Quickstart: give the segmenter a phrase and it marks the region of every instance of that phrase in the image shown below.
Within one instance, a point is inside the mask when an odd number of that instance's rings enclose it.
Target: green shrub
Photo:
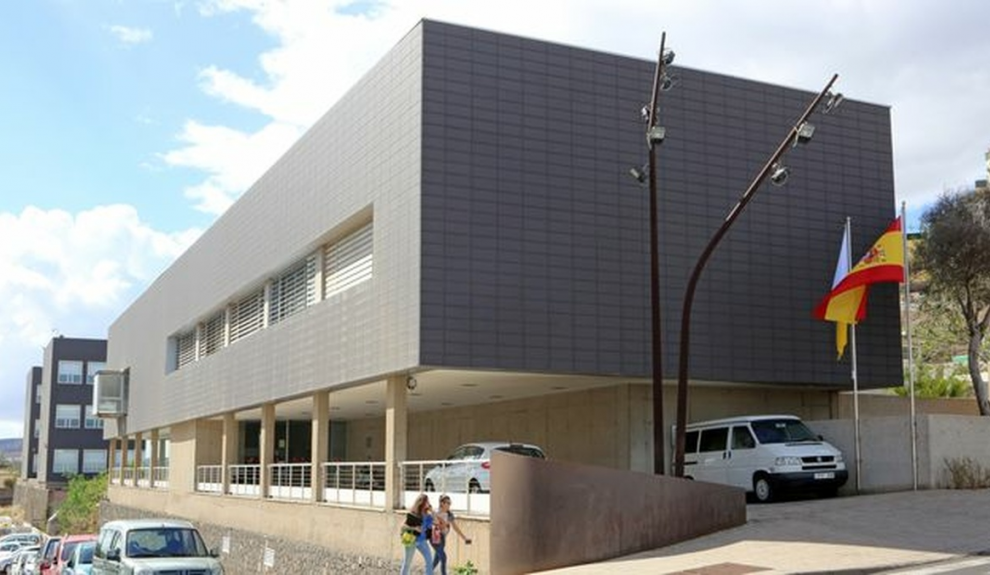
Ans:
[[[464,565],[454,566],[453,569],[453,573],[456,575],[477,575],[479,569],[473,565],[473,564],[469,559]]]

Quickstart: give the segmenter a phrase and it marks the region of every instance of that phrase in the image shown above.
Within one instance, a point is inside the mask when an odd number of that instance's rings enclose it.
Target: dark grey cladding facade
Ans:
[[[648,192],[627,175],[628,167],[643,164],[647,154],[640,109],[649,98],[655,63],[428,21],[423,23],[421,365],[644,377],[650,373]],[[844,218],[852,217],[854,254],[861,254],[895,217],[889,108],[848,99],[836,113],[811,117],[818,129],[811,144],[791,150],[784,159],[793,172],[786,186],[763,188],[723,241],[702,276],[692,312],[691,377],[705,380],[849,386],[849,358],[836,362],[833,325],[812,319],[811,310],[831,285]],[[681,305],[687,277],[701,250],[812,97],[814,93],[673,66],[679,85],[662,95],[660,117],[668,136],[659,151],[662,301],[666,376],[676,376]],[[860,384],[866,388],[899,384],[902,377],[897,285],[886,284],[871,289],[867,318],[856,331]],[[822,70],[823,86],[833,71]]]

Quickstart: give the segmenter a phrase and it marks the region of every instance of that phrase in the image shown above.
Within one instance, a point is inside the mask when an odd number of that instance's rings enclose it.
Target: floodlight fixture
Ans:
[[[830,91],[827,95],[827,100],[824,107],[823,112],[824,114],[828,114],[838,108],[840,104],[844,101],[844,95],[840,92],[836,92],[834,93]]]
[[[648,167],[649,166],[645,165],[640,168],[634,167],[630,168],[628,173],[640,184],[644,184],[647,182],[648,172]]]
[[[640,111],[641,115],[642,122],[649,122],[651,118],[650,109],[650,104],[644,104]]]
[[[665,66],[672,64],[675,58],[675,52],[672,50],[665,50],[662,55],[662,61]]]
[[[650,147],[651,148],[656,145],[662,144],[665,137],[665,128],[662,126],[652,126],[647,132],[647,140]]]
[[[781,163],[778,162],[773,165],[771,169],[770,179],[772,184],[779,187],[785,185],[788,178],[790,170]]]
[[[798,126],[796,130],[796,138],[793,145],[806,144],[811,141],[815,131],[815,126],[809,122],[805,121]]]
[[[677,79],[664,73],[660,81],[660,91],[668,91],[676,85]]]

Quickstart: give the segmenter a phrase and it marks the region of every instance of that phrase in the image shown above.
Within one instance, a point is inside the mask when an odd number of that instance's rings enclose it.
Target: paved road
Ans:
[[[628,574],[654,574],[667,573],[717,575],[742,575],[748,573],[875,573],[908,568],[937,568],[965,557],[969,562],[988,558],[980,554],[990,554],[990,490],[944,491],[934,490],[788,502],[748,506],[746,525],[676,545],[605,562],[544,572],[557,575]],[[987,566],[972,563],[942,571],[917,571],[913,573],[961,573],[989,573]]]

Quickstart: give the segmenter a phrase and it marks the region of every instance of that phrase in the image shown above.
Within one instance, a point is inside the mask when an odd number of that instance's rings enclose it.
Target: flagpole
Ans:
[[[901,219],[904,260],[904,312],[906,327],[906,338],[908,362],[908,387],[910,411],[910,426],[912,465],[913,491],[918,489],[917,429],[917,421],[915,391],[915,367],[913,359],[912,330],[910,307],[910,270],[906,223],[906,202],[902,201]]]
[[[858,385],[857,356],[856,333],[856,322],[850,323],[851,339],[851,377],[853,385],[854,427],[856,489],[857,495],[861,490],[861,451]],[[852,257],[851,218],[847,216],[846,227],[846,238],[847,252],[845,256],[847,259],[848,269],[852,269]]]

